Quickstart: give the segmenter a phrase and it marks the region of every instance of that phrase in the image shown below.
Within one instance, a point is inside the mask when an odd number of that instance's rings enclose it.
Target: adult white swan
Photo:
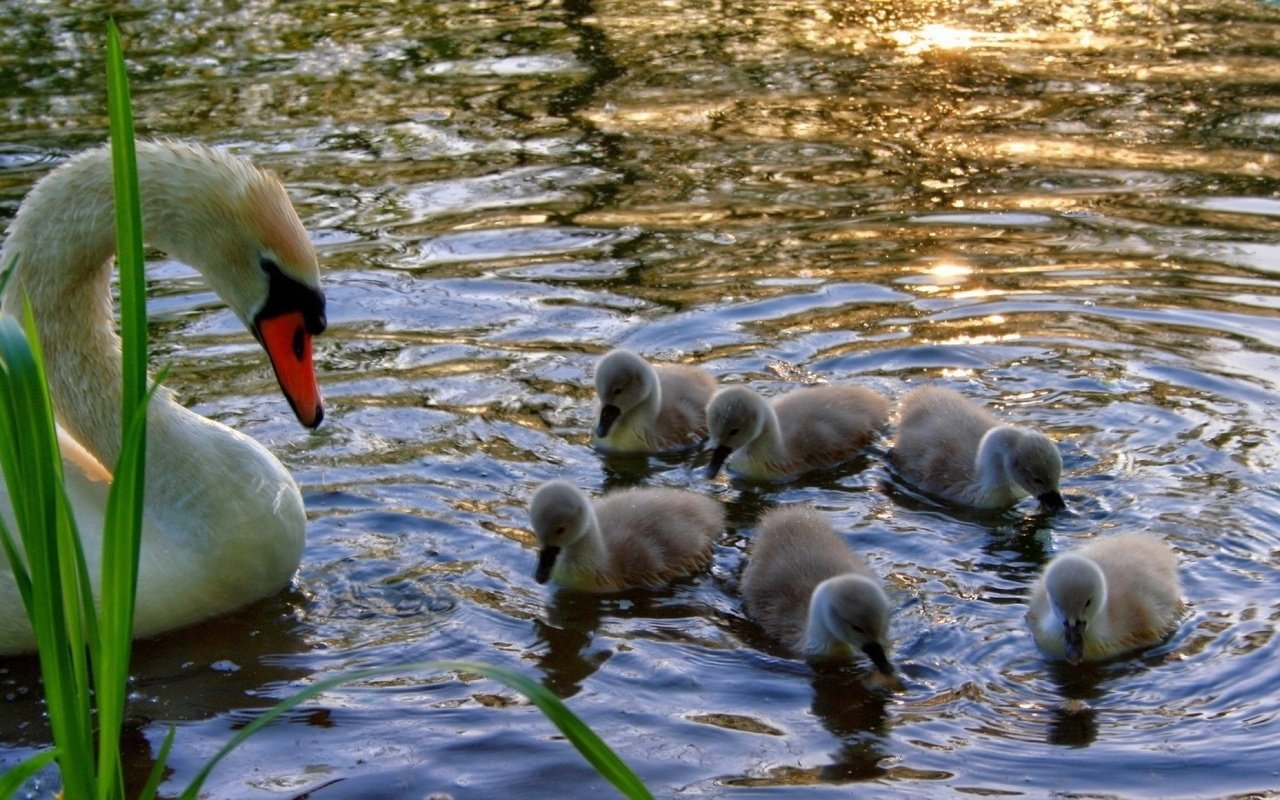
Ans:
[[[258,442],[184,408],[162,390],[149,408],[145,518],[139,569],[134,635],[144,637],[214,616],[276,591],[289,581],[301,558],[305,517],[300,491],[281,463]],[[42,179],[19,208],[0,256],[0,267],[15,266],[3,300],[4,314],[19,314],[24,294],[30,299],[46,360],[69,493],[96,591],[107,486],[120,450],[120,342],[114,331],[109,285],[114,244],[113,196],[109,150],[101,147],[75,157]],[[144,228],[149,244],[198,269],[265,348],[283,392],[303,426],[317,426],[324,415],[311,360],[311,337],[326,327],[315,252],[280,182],[245,160],[199,146],[164,141],[136,146]],[[8,562],[0,552],[0,655],[31,650],[35,645]],[[12,527],[12,511],[7,489],[0,487],[0,511]]]

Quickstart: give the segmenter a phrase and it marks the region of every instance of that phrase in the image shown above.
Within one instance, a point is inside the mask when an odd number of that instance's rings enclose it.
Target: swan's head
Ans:
[[[545,583],[549,580],[557,560],[564,549],[571,547],[585,535],[595,516],[589,499],[579,488],[564,480],[552,480],[542,485],[534,495],[530,503],[530,514],[531,526],[540,546],[539,558],[534,577],[538,583]]]
[[[811,655],[822,656],[843,645],[863,652],[884,676],[893,675],[893,667],[886,655],[885,644],[890,615],[890,601],[881,587],[872,579],[856,574],[844,574],[826,580],[816,586],[811,597],[806,649]]]
[[[714,396],[707,409],[707,421],[709,433],[709,447],[713,450],[708,470],[709,476],[714,477],[732,452],[752,442],[763,433],[770,410],[766,401],[749,388],[741,386],[724,388]]]
[[[1054,614],[1063,626],[1064,650],[1068,661],[1076,662],[1083,658],[1085,649],[1085,637],[1092,622],[1100,613],[1107,600],[1107,587],[1101,568],[1093,561],[1083,556],[1069,553],[1052,560],[1045,573],[1045,586]]]
[[[323,419],[323,407],[312,364],[312,338],[326,328],[325,299],[320,287],[317,258],[308,236],[279,179],[242,158],[211,149],[170,142],[138,144],[139,183],[142,188],[148,233],[165,251],[198,269],[213,288],[267,351],[279,385],[301,423],[313,428]]]
[[[658,392],[658,380],[656,372],[641,356],[629,350],[615,349],[604,356],[597,365],[595,376],[595,386],[600,404],[600,413],[596,431],[598,437],[605,438],[617,419]]]
[[[1030,494],[1036,497],[1047,511],[1062,511],[1066,506],[1059,489],[1062,466],[1062,460],[1057,444],[1047,436],[1037,431],[1022,431],[1008,454],[1008,471],[1012,480]]]

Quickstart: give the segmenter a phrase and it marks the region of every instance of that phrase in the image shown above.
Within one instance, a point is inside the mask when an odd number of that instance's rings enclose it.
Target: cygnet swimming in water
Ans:
[[[815,660],[847,658],[856,650],[867,656],[883,676],[893,675],[893,668],[885,652],[891,604],[874,572],[846,546],[822,514],[806,506],[778,507],[765,515],[758,525],[741,584],[745,610],[773,638],[784,644],[797,657]]]
[[[595,384],[598,400],[598,418],[592,433],[593,446],[604,452],[623,453],[658,453],[684,450],[698,445],[707,435],[705,408],[717,386],[715,378],[701,367],[674,364],[652,365],[636,353],[625,349],[614,349],[601,358],[596,367]]]
[[[796,389],[769,402],[744,385],[725,388],[716,394],[706,410],[712,455],[708,471],[714,477],[723,465],[736,476],[755,481],[781,481],[811,470],[832,467],[849,460],[861,453],[887,421],[889,406],[884,397],[869,389],[858,387],[825,385]]]
[[[579,488],[564,480],[553,480],[541,485],[530,502],[531,526],[541,548],[534,579],[541,584],[551,580],[564,587],[592,592],[610,592],[639,587],[658,588],[676,579],[697,573],[711,561],[714,543],[724,531],[725,512],[722,504],[704,495],[685,490],[666,488],[636,488],[613,492],[594,502]]]
[[[888,459],[904,479],[932,495],[974,508],[1005,508],[1026,495],[1035,496],[1047,511],[1060,511],[1066,507],[1058,486],[1063,465],[1057,444],[1041,432],[1003,424],[981,406],[950,389],[927,386],[910,391],[902,400],[896,440]]]
[[[1033,587],[1027,617],[1037,645],[1049,655],[1074,662],[1106,658],[1161,642],[1176,629],[1183,612],[1176,554],[1167,544],[1150,536],[1133,533],[1105,537],[1054,558]]]

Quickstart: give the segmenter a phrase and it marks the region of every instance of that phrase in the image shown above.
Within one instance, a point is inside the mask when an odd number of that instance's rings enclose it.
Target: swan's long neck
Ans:
[[[13,264],[14,273],[4,295],[3,311],[20,316],[24,295],[29,299],[44,352],[56,415],[61,425],[108,468],[113,468],[119,452],[121,375],[119,339],[115,332],[110,289],[115,233],[115,220],[109,151],[102,147],[75,158],[44,179],[25,200],[13,222],[0,259],[0,269]],[[142,188],[143,224],[149,243],[189,264],[202,254],[192,250],[218,249],[226,235],[207,220],[223,218],[211,207],[226,201],[226,185],[212,192],[199,167],[208,162],[204,151],[190,150],[190,166],[172,156],[173,150],[141,142],[138,147],[139,184]],[[173,404],[167,396],[158,395],[152,410]],[[192,229],[199,231],[197,241],[189,234]],[[228,185],[238,185],[234,173]]]
[[[63,426],[109,468],[113,467],[119,451],[120,429],[120,344],[113,325],[110,286],[110,260],[114,250],[114,218],[109,166],[100,159],[84,159],[73,162],[33,191],[12,224],[0,263],[15,270],[4,296],[4,312],[21,316],[24,295],[30,301],[46,362],[56,415]],[[64,225],[50,224],[50,220],[63,220]]]

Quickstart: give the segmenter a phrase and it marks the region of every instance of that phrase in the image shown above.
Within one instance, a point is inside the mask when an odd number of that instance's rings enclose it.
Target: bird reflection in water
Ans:
[[[885,709],[890,695],[879,686],[868,686],[875,674],[858,665],[840,664],[815,665],[812,680],[814,692],[812,711],[829,731],[841,741],[830,763],[821,768],[819,775],[822,780],[836,782],[873,780],[888,774],[883,762],[888,754],[885,750],[889,727]]]

